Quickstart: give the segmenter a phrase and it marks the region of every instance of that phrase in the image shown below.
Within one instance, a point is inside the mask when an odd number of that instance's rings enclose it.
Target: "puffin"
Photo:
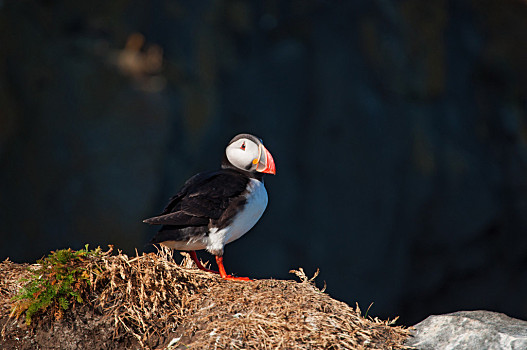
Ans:
[[[237,277],[227,274],[223,262],[223,255],[225,245],[241,237],[255,225],[266,209],[268,198],[263,179],[265,174],[276,174],[275,162],[271,154],[265,147],[261,139],[251,134],[243,133],[235,136],[228,144],[224,152],[220,170],[199,173],[186,181],[178,193],[171,198],[161,214],[142,221],[151,225],[163,225],[149,243],[159,244],[175,250],[187,251],[198,268],[205,271],[219,274],[224,280],[238,280],[251,281],[246,277]],[[203,266],[197,257],[196,251],[205,249],[215,257],[219,271],[213,271]]]

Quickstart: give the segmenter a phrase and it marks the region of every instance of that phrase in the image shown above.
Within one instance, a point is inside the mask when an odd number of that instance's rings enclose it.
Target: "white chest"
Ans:
[[[212,253],[223,253],[223,246],[239,238],[251,229],[255,225],[262,215],[266,208],[268,202],[268,198],[266,190],[262,182],[252,178],[248,184],[246,203],[242,210],[235,216],[232,223],[227,227],[220,230],[212,229],[209,234],[209,241],[206,248]]]
[[[268,202],[268,198],[266,190],[262,182],[257,180],[251,179],[248,185],[248,194],[246,204],[243,209],[234,218],[233,222],[230,226],[230,233],[226,243],[231,242],[240,237],[252,228],[260,218],[265,210]]]

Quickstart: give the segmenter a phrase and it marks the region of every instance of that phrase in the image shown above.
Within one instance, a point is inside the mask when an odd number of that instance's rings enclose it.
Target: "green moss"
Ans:
[[[52,252],[45,258],[41,259],[37,262],[40,266],[36,269],[30,269],[31,275],[29,279],[23,281],[25,285],[14,298],[15,301],[13,309],[13,313],[19,315],[25,312],[25,321],[29,325],[34,314],[40,311],[45,311],[51,307],[56,318],[62,317],[63,310],[67,310],[72,304],[85,302],[82,296],[86,288],[90,283],[90,274],[87,269],[88,262],[90,258],[102,255],[101,248],[89,251],[87,244],[83,250],[75,251],[69,248]]]

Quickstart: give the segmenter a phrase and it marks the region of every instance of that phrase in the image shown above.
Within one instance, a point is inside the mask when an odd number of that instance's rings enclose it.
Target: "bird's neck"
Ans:
[[[250,178],[253,178],[258,180],[262,182],[263,184],[263,178],[264,174],[259,172],[253,172],[247,171],[243,169],[238,168],[233,165],[227,160],[226,156],[224,156],[221,166],[222,169],[227,170],[231,170],[244,175]]]

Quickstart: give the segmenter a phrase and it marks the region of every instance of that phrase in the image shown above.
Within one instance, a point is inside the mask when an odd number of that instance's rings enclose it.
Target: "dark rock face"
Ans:
[[[527,321],[515,319],[500,313],[485,311],[462,311],[449,314],[431,316],[414,326],[413,337],[408,340],[406,345],[413,346],[420,350],[436,350],[445,349],[456,350],[477,349],[500,350],[514,350],[527,349]]]
[[[527,318],[527,130],[527,3],[518,0],[494,1],[297,1],[268,5],[232,0],[210,1],[124,1],[82,5],[60,0],[35,3],[11,0],[0,2],[0,259],[9,256],[16,261],[33,261],[55,248],[114,244],[132,254],[135,247],[141,250],[154,232],[140,221],[159,212],[169,197],[194,173],[218,167],[226,142],[238,132],[250,132],[262,137],[276,160],[278,175],[266,179],[270,202],[264,217],[248,235],[227,247],[225,258],[230,270],[244,276],[287,278],[290,268],[320,269],[332,296],[350,303],[358,301],[363,308],[375,301],[371,313],[385,318],[399,315],[406,325],[431,314],[468,308],[498,310],[519,318]]]

